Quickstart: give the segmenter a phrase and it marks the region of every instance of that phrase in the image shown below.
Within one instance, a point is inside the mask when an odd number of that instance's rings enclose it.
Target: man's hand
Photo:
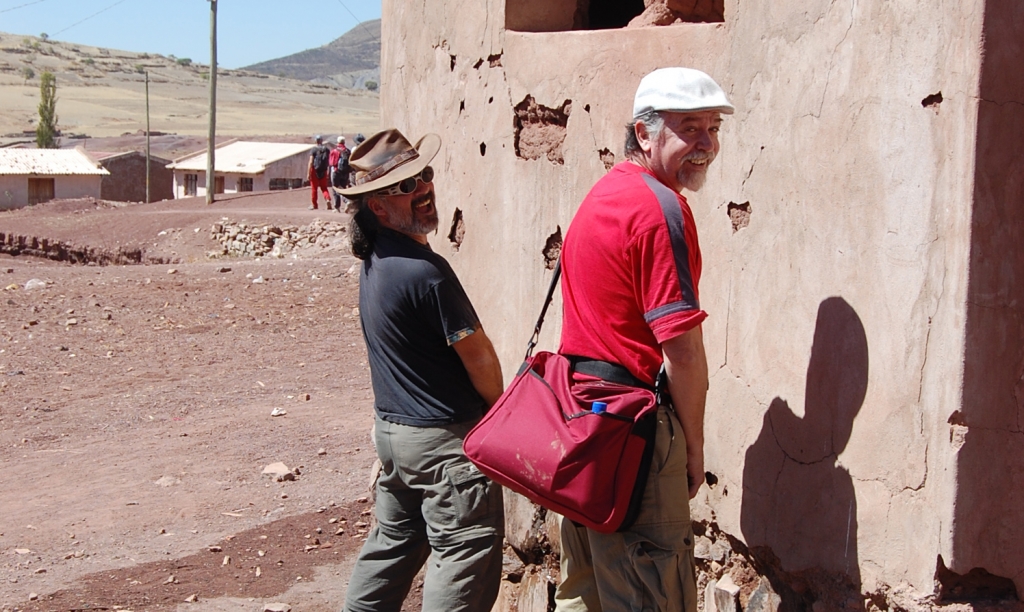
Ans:
[[[694,498],[705,479],[704,472],[704,417],[706,396],[708,385],[708,372],[701,327],[699,326],[683,334],[667,341],[662,345],[664,356],[669,390],[676,413],[682,425],[687,451],[687,468],[690,499]]]
[[[473,333],[452,345],[462,362],[476,391],[481,395],[489,407],[495,403],[504,391],[503,378],[499,361],[492,344],[482,328],[478,326]]]

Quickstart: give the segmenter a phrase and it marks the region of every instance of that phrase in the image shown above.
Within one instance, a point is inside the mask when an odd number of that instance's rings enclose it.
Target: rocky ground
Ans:
[[[216,222],[305,227],[320,220],[342,221],[340,214],[305,210],[307,191],[227,199],[208,207],[200,199],[121,207],[91,201],[57,202],[0,214],[0,231],[9,236],[43,238],[95,254],[140,248],[148,265],[79,265],[22,255],[0,254],[0,490],[0,610],[133,609],[256,610],[268,602],[285,602],[297,610],[338,610],[354,555],[369,527],[372,403],[366,359],[358,325],[357,284],[343,234],[301,245],[280,258],[206,257],[224,247],[210,232]],[[274,462],[283,462],[295,477],[283,481],[260,473]]]
[[[0,214],[0,523],[0,612],[94,610],[255,612],[279,609],[316,612],[340,609],[353,561],[371,524],[372,396],[358,318],[356,260],[349,254],[344,214],[307,210],[308,191],[226,195],[209,207],[200,198],[131,206],[91,200],[58,201]],[[1018,612],[1018,602],[938,603],[898,588],[864,595],[827,576],[788,573],[719,529],[711,517],[696,517],[699,584],[704,612],[900,611],[909,612]],[[508,494],[506,567],[497,612],[547,612],[557,577],[557,522],[554,516]],[[420,609],[419,581],[406,601],[406,610]],[[715,605],[721,595],[741,607]]]

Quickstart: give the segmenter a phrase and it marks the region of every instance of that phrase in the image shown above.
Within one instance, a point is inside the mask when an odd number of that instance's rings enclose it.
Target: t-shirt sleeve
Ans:
[[[479,325],[479,320],[471,303],[463,288],[457,279],[446,278],[433,285],[429,298],[436,310],[437,314],[435,321],[439,331],[445,338],[449,346],[471,335]]]
[[[628,255],[633,267],[633,278],[639,279],[635,286],[637,302],[640,306],[645,320],[659,343],[663,343],[696,327],[708,316],[700,307],[697,290],[698,273],[695,259],[697,245],[687,245],[681,227],[675,245],[665,226],[652,228],[642,233],[629,247],[631,251]]]

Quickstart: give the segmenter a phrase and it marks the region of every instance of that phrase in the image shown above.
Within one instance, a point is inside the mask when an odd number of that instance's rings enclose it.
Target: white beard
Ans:
[[[683,164],[677,173],[677,179],[683,188],[693,192],[697,192],[704,186],[707,176],[707,169],[716,157],[714,153],[692,152],[683,159]],[[688,171],[685,162],[695,160],[705,160],[706,159],[707,163],[692,171]]]

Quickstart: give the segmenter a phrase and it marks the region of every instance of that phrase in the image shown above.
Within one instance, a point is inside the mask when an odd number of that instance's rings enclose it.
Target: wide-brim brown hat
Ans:
[[[368,193],[394,185],[407,178],[418,175],[432,160],[439,151],[441,144],[440,136],[432,133],[424,136],[413,146],[398,129],[390,128],[374,134],[353,150],[349,162],[354,174],[353,183],[350,187],[336,190],[343,196],[353,196]]]

